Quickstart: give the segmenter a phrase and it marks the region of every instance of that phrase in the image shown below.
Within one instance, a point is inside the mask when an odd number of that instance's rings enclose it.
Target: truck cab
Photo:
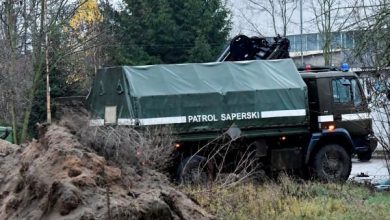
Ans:
[[[308,93],[310,116],[310,129],[312,133],[324,130],[333,130],[337,128],[345,129],[351,137],[353,144],[352,153],[356,154],[361,161],[367,161],[371,159],[372,154],[376,148],[377,142],[373,135],[372,122],[368,105],[361,86],[355,73],[349,72],[344,72],[330,69],[328,70],[321,69],[320,71],[311,70],[311,72],[299,72],[307,85]]]

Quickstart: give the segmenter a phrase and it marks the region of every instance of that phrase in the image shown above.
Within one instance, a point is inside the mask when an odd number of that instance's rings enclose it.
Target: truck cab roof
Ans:
[[[329,71],[325,72],[300,72],[301,77],[305,79],[310,78],[326,78],[343,77],[355,77],[356,75],[356,74],[352,72],[334,71]]]

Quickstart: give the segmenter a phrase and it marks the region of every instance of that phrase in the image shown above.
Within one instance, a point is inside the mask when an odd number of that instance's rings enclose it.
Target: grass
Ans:
[[[203,187],[189,187],[185,189],[193,197],[207,210],[220,219],[236,219],[240,220],[261,219],[352,219],[390,219],[390,194],[383,192],[375,192],[368,187],[349,184],[326,184],[311,182],[306,182],[298,183],[287,177],[282,177],[277,183],[270,182],[259,185],[248,183],[229,188],[223,188],[216,186],[211,186],[206,189]]]

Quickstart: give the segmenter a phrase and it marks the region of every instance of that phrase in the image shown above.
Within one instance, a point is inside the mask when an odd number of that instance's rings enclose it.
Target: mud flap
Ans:
[[[302,154],[300,148],[296,147],[297,148],[292,148],[280,149],[272,150],[271,155],[271,164],[272,170],[283,170],[294,169],[298,169],[302,167]]]

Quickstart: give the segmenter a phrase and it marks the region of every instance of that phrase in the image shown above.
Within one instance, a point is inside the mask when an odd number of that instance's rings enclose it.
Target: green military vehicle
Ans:
[[[104,68],[98,71],[86,103],[92,115],[90,126],[101,126],[110,125],[139,127],[168,125],[172,127],[177,140],[176,145],[176,155],[172,173],[178,181],[199,177],[213,178],[215,161],[210,162],[210,156],[220,153],[212,150],[218,145],[210,144],[224,133],[236,142],[235,147],[229,147],[222,160],[228,164],[226,168],[227,172],[241,161],[240,157],[250,150],[256,153],[252,155],[267,171],[282,170],[301,170],[310,176],[326,181],[346,180],[350,176],[351,166],[351,156],[356,152],[363,161],[369,159],[376,146],[376,141],[372,136],[371,121],[367,103],[356,75],[350,72],[332,71],[325,71],[314,73],[299,73],[293,61],[288,58],[288,40],[275,38],[275,43],[271,45],[260,38],[250,39],[244,36],[239,36],[233,39],[230,46],[215,63],[136,66],[123,66]],[[204,171],[205,175],[194,175],[195,171]]]
[[[237,136],[242,146],[231,149],[232,161],[234,156],[246,151],[250,145],[256,150],[256,157],[271,170],[298,169],[311,170],[310,174],[322,180],[347,180],[351,170],[351,155],[359,150],[363,153],[372,152],[376,145],[375,140],[371,138],[371,122],[365,98],[355,74],[343,72],[300,73],[290,58],[270,61],[264,60],[195,64],[159,65],[130,67],[124,66],[101,69],[96,75],[91,92],[88,98],[88,106],[92,114],[91,126],[113,125],[143,127],[144,126],[169,125],[173,127],[177,138],[177,151],[180,159],[176,163],[176,176],[179,180],[190,172],[182,168],[188,163],[193,167],[205,162],[210,150],[198,151],[201,146],[226,132],[235,131],[234,140]]]
[[[12,129],[11,127],[1,127],[0,125],[0,139],[5,140],[11,143],[13,142],[13,138]]]

